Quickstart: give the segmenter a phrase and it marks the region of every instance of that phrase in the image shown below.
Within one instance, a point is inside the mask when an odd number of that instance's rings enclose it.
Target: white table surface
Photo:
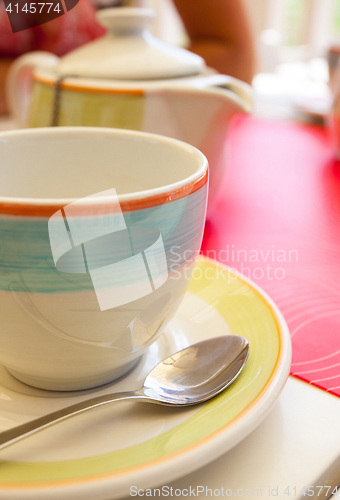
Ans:
[[[321,490],[315,486],[326,486],[326,482],[340,485],[340,399],[290,376],[287,384],[275,407],[254,432],[233,449],[207,466],[179,480],[166,484],[170,497],[183,499],[188,497],[195,498],[193,493],[200,498],[211,498],[232,496],[247,498],[302,500],[308,498],[325,498],[326,489]],[[14,123],[5,118],[0,117],[0,131],[15,128]],[[313,491],[314,495],[307,495],[308,486],[314,486]],[[197,486],[203,487],[204,491],[197,494]],[[299,494],[305,485],[306,496]],[[127,498],[142,498],[131,496]],[[145,491],[144,497],[149,493]]]
[[[218,489],[221,497],[233,496],[246,498],[281,499],[327,498],[320,493],[320,489],[313,488],[315,496],[307,496],[308,486],[325,485],[318,480],[337,461],[338,478],[333,472],[332,479],[340,484],[340,402],[339,398],[316,388],[293,377],[289,377],[287,384],[274,408],[257,429],[233,449],[217,460],[193,473],[176,481],[166,484],[169,488],[173,487],[173,497],[183,498],[190,497],[190,488],[194,489],[197,497],[197,487],[210,488],[213,494],[208,490],[199,494],[198,498],[214,498],[218,496]],[[306,485],[306,496],[300,495],[301,490]],[[287,494],[287,487],[290,487],[290,495]]]

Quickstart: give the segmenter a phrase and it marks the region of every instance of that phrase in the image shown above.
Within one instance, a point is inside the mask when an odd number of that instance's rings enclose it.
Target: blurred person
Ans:
[[[5,8],[5,3],[0,1],[0,114],[6,113],[6,106],[4,93],[6,77],[9,67],[15,58],[29,51],[40,50],[48,51],[60,56],[104,34],[106,30],[95,20],[95,8],[90,0],[80,0],[76,7],[71,10],[64,15],[44,24],[25,30],[13,33]]]
[[[248,20],[242,0],[193,0],[172,0],[187,31],[190,41],[188,49],[204,58],[207,65],[222,73],[233,76],[250,83],[254,73],[255,58],[254,53],[254,46]],[[143,0],[92,0],[80,0],[74,9],[62,16],[45,24],[13,34],[5,9],[4,3],[0,2],[0,114],[6,112],[6,106],[4,92],[7,71],[14,58],[26,52],[34,50],[45,50],[60,56],[104,34],[106,30],[95,20],[95,2],[99,8],[121,4],[130,5],[143,5]]]
[[[246,10],[242,0],[172,0],[179,13],[188,34],[190,41],[188,49],[202,57],[208,65],[221,73],[236,77],[251,84],[255,69],[255,52],[253,38]]]

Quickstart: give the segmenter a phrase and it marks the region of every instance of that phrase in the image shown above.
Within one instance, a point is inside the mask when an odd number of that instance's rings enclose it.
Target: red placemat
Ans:
[[[293,347],[292,374],[340,397],[340,163],[335,159],[326,131],[319,127],[281,122],[266,121],[251,117],[240,117],[235,121],[229,136],[229,156],[222,197],[208,218],[202,249],[203,253],[236,269],[256,282],[273,298],[283,313],[291,331]]]

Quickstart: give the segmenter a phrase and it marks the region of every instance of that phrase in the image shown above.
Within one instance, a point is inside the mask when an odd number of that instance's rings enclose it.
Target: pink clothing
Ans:
[[[104,34],[106,30],[95,20],[95,8],[89,0],[80,0],[78,4],[71,10],[65,14],[51,21],[36,27],[15,33],[12,32],[11,26],[5,10],[5,6],[4,2],[0,2],[0,58],[13,58],[30,51],[35,50],[46,50],[60,56]]]

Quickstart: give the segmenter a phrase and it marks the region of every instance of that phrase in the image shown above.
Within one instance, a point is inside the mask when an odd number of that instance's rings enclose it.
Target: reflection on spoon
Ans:
[[[158,364],[147,376],[141,389],[136,391],[104,395],[73,405],[14,428],[0,433],[0,450],[38,431],[72,416],[102,405],[119,401],[133,400],[177,407],[193,405],[206,401],[218,394],[232,383],[243,369],[249,354],[249,343],[245,338],[235,335],[217,337],[200,342],[182,350],[172,355]]]

